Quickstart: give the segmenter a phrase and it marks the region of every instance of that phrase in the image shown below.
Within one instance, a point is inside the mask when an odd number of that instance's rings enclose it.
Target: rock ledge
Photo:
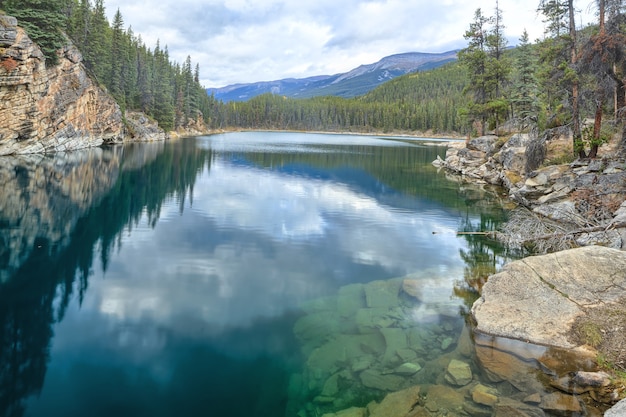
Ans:
[[[565,348],[576,348],[569,338],[573,322],[594,307],[618,302],[626,297],[626,252],[598,246],[589,246],[540,256],[534,256],[509,263],[498,273],[491,276],[483,288],[481,296],[474,304],[471,313],[477,324],[476,331],[491,335],[522,340],[537,344]]]

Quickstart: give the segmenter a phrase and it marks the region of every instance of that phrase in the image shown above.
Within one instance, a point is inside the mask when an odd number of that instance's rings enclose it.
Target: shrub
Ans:
[[[17,61],[12,57],[8,57],[0,61],[0,66],[5,69],[6,73],[10,73],[16,69],[18,65]]]

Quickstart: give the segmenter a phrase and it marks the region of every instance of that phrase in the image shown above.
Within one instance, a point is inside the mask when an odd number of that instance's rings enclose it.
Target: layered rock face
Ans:
[[[43,54],[21,28],[15,18],[4,15],[0,17],[0,155],[56,152],[98,146],[105,142],[122,141],[124,131],[120,108],[110,95],[92,82],[86,73],[80,52],[71,45],[59,51],[59,64],[51,68],[46,68]]]

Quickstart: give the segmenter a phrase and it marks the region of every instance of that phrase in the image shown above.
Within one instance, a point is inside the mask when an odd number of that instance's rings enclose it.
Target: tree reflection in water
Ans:
[[[80,302],[86,290],[94,259],[99,256],[103,269],[107,269],[109,253],[119,245],[122,230],[133,227],[146,212],[153,226],[159,217],[162,202],[167,198],[175,198],[183,206],[186,197],[192,195],[194,182],[199,172],[210,168],[211,152],[197,148],[194,141],[182,141],[174,144],[154,144],[123,147],[123,151],[89,150],[68,154],[65,164],[56,164],[44,158],[34,164],[32,158],[9,160],[16,174],[4,172],[4,184],[0,191],[15,194],[15,190],[28,190],[17,197],[7,195],[0,217],[0,264],[4,279],[0,284],[0,415],[8,417],[23,416],[27,398],[39,394],[43,386],[53,334],[52,326],[61,320],[75,292]],[[53,233],[43,219],[47,217],[59,221],[69,233]],[[72,172],[80,172],[80,177],[70,181]],[[38,200],[43,202],[41,207],[31,210],[33,206]],[[42,176],[49,182],[43,186],[38,184]],[[20,227],[28,222],[36,226],[28,228]],[[22,235],[15,239],[17,227]],[[21,207],[10,207],[11,202]],[[24,214],[30,218],[18,217]]]
[[[455,285],[454,294],[464,300],[465,308],[462,314],[467,315],[473,304],[478,298],[481,290],[490,275],[494,274],[507,262],[524,257],[523,253],[509,248],[502,243],[494,239],[490,232],[495,232],[506,220],[507,213],[504,202],[499,207],[485,202],[492,201],[498,196],[499,188],[485,188],[466,186],[463,190],[463,198],[467,201],[467,206],[472,208],[463,219],[459,227],[459,236],[467,241],[467,250],[460,249],[460,256],[466,265],[464,269],[464,280]],[[486,198],[486,194],[490,194],[492,198]]]

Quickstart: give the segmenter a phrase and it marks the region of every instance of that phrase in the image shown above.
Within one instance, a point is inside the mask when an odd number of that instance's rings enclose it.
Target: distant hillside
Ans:
[[[216,99],[226,102],[235,101],[246,101],[256,96],[267,93],[271,93],[294,98],[309,98],[319,96],[333,96],[349,98],[365,94],[385,82],[397,77],[408,73],[436,68],[448,62],[456,60],[457,51],[449,51],[442,53],[425,53],[413,52],[388,56],[373,64],[362,65],[346,73],[341,74],[316,76],[300,79],[289,79],[243,84],[237,84],[224,87],[207,89],[208,94],[214,94]]]

